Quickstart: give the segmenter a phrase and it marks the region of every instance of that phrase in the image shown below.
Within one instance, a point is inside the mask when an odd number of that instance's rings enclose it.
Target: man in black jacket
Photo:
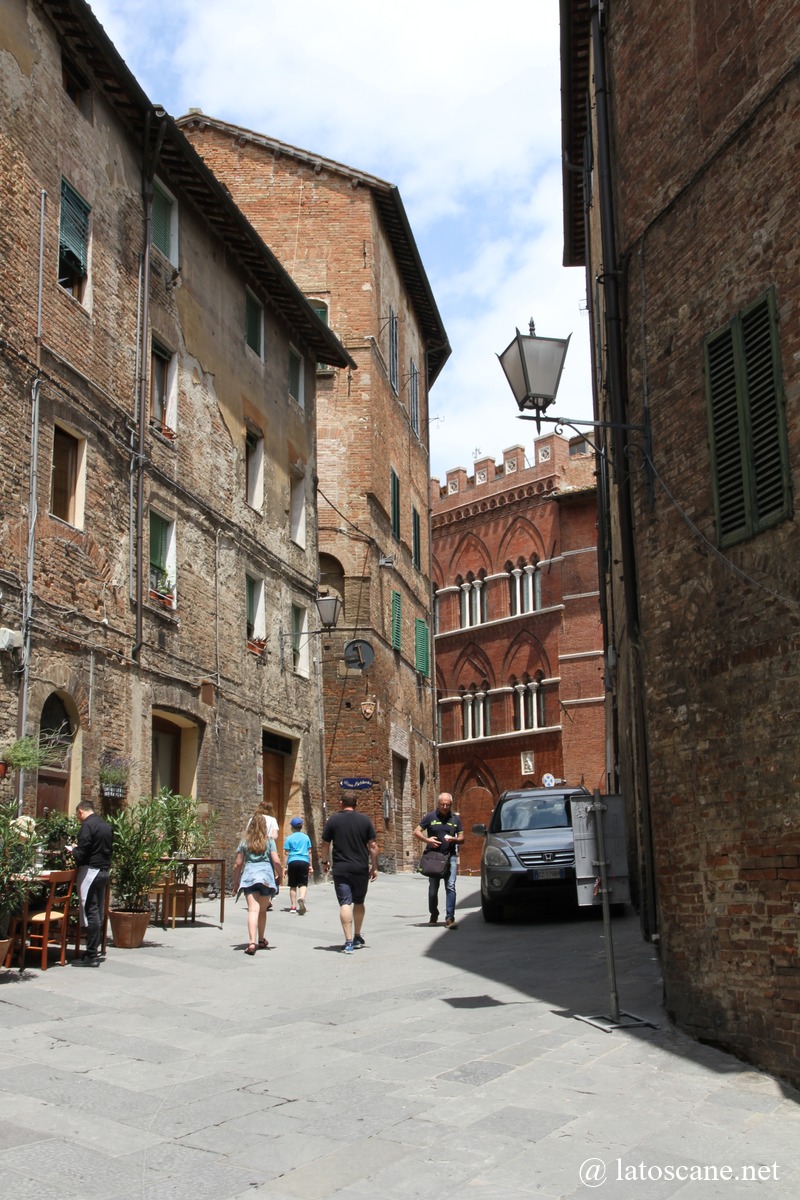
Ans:
[[[107,887],[111,862],[113,833],[111,826],[94,812],[94,803],[85,799],[79,803],[76,814],[81,826],[76,844],[72,849],[73,858],[78,867],[77,882],[80,898],[81,922],[86,928],[86,952],[81,961],[84,966],[98,967],[100,962],[99,953]]]
[[[443,853],[448,857],[443,876],[429,875],[429,924],[436,925],[439,917],[438,900],[440,880],[444,878],[446,910],[445,929],[455,929],[456,881],[458,862],[458,847],[464,843],[464,832],[460,818],[452,812],[453,798],[451,793],[440,793],[435,810],[425,815],[414,831],[414,836],[426,846],[425,852],[436,851]]]

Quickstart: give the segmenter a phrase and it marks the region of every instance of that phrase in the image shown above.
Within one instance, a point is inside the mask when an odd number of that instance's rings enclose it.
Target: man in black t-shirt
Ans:
[[[429,924],[434,925],[438,924],[438,897],[440,880],[445,881],[446,918],[444,924],[447,929],[455,929],[456,881],[458,863],[457,847],[464,843],[464,832],[460,817],[452,813],[453,797],[448,793],[441,793],[438,798],[437,809],[425,815],[414,831],[414,837],[425,843],[426,851],[436,851],[449,856],[444,875],[429,876]]]
[[[369,882],[377,879],[378,849],[375,829],[367,814],[356,813],[357,793],[342,792],[341,811],[328,819],[322,831],[321,860],[325,873],[329,868],[331,842],[333,846],[332,867],[333,881],[340,908],[340,918],[345,938],[344,953],[350,953],[365,945],[361,932],[365,911],[365,898]]]

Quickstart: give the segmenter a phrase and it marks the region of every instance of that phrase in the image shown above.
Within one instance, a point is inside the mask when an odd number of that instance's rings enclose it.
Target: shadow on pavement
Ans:
[[[569,1019],[590,1015],[609,1015],[612,1008],[602,909],[567,907],[558,902],[543,903],[535,910],[508,910],[507,919],[497,925],[484,922],[481,912],[479,879],[460,878],[456,930],[442,930],[427,949],[427,957],[475,975],[481,984],[479,994],[446,1000],[454,1008],[486,1007],[523,1001],[492,996],[491,983],[547,1004],[553,1014]],[[727,1051],[696,1042],[674,1030],[664,1009],[660,965],[655,948],[642,939],[638,918],[630,907],[623,915],[612,918],[612,938],[619,1010],[653,1023],[617,1029],[603,1036],[655,1039],[662,1048],[721,1073],[736,1074],[749,1069]],[[786,1097],[797,1102],[800,1096],[789,1084],[780,1084]],[[419,889],[422,906],[427,907],[427,889]]]

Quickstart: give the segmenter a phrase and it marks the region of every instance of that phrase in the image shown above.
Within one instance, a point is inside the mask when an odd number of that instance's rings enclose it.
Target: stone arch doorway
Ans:
[[[49,763],[38,769],[36,800],[36,816],[42,816],[52,811],[68,814],[76,808],[80,793],[81,729],[76,705],[67,693],[52,691],[43,704],[39,725],[39,736],[46,739],[52,745],[54,752]]]

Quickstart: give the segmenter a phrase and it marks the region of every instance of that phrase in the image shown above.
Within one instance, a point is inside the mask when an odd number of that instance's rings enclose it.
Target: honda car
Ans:
[[[561,897],[574,904],[576,900],[576,879],[571,807],[572,798],[586,798],[591,794],[584,788],[552,787],[505,792],[500,795],[488,825],[473,825],[473,832],[484,836],[485,840],[481,858],[481,900],[483,917],[489,923],[503,920],[505,905],[530,906],[548,898]]]

